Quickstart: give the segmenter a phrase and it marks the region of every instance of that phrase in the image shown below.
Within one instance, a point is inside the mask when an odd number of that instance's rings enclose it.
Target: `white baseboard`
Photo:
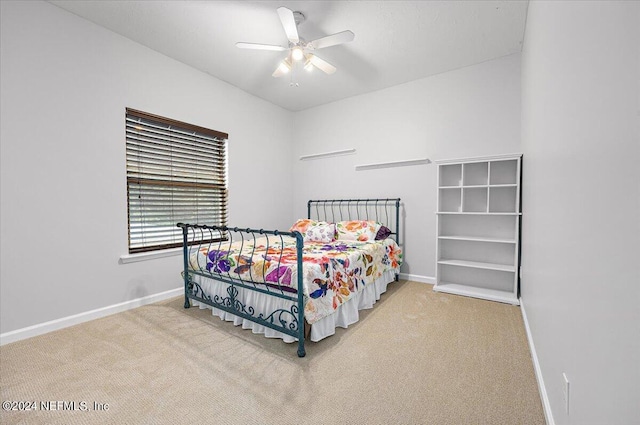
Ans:
[[[549,400],[544,382],[540,365],[538,359],[534,344],[525,309],[522,298],[520,298],[520,306],[528,341],[530,348],[532,358],[536,377],[543,406],[543,408],[547,425],[555,425]]]
[[[184,293],[184,287],[179,288],[143,297],[117,304],[85,312],[39,324],[16,330],[0,334],[0,346],[68,327],[85,322],[114,314],[178,296]]]
[[[404,273],[400,273],[399,275],[400,279],[413,281],[422,283],[435,284],[436,280],[435,277],[433,277],[418,275]]]

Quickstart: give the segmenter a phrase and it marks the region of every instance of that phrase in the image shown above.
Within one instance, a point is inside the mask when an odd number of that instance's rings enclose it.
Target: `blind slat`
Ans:
[[[192,134],[182,134],[170,131],[157,131],[151,128],[136,125],[132,126],[127,126],[126,132],[131,135],[140,135],[161,141],[170,142],[170,144],[177,143],[190,145],[197,147],[204,145],[217,146],[221,149],[224,143],[223,141],[209,138],[198,137],[198,135]]]
[[[225,140],[228,139],[228,134],[191,124],[185,123],[159,116],[153,115],[127,108],[127,117],[131,120],[135,120],[141,123],[149,123],[150,126],[156,125],[176,127],[180,132],[189,133],[195,132],[201,135],[212,138]]]
[[[164,156],[169,157],[173,156],[178,160],[187,160],[192,162],[195,160],[217,164],[224,163],[224,159],[221,154],[214,152],[201,152],[201,150],[192,150],[184,149],[178,150],[165,149],[164,146],[152,143],[144,142],[138,142],[129,138],[128,147],[128,152],[132,155],[138,154],[139,155],[149,154],[155,157],[160,157]]]
[[[178,174],[177,170],[173,171],[173,175],[163,172],[165,170],[148,170],[129,177],[128,180],[134,182],[137,180],[155,180],[170,185],[175,182],[196,182],[202,185],[223,185],[227,182],[215,178],[218,176],[213,177],[201,176],[200,175]]]
[[[220,154],[224,151],[224,147],[218,147],[218,145],[209,146],[205,143],[195,144],[186,144],[175,141],[164,140],[150,137],[135,133],[131,133],[127,132],[127,136],[128,144],[132,146],[143,146],[155,148],[164,151],[168,150],[172,147],[179,147],[190,154],[211,155],[216,154]]]
[[[174,164],[178,165],[185,164],[192,166],[195,164],[200,167],[210,167],[219,169],[224,167],[224,161],[216,161],[208,159],[203,159],[195,158],[195,162],[193,157],[173,155],[159,155],[150,150],[146,150],[144,151],[138,151],[127,154],[127,158],[131,161],[141,161],[145,163],[156,164]]]

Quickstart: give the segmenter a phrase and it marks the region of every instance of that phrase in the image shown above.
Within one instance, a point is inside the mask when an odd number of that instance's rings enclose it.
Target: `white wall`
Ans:
[[[503,58],[441,74],[296,113],[294,117],[293,146],[295,178],[293,206],[297,217],[306,216],[306,200],[313,199],[400,197],[404,205],[403,209],[405,261],[401,272],[424,277],[435,277],[435,241],[436,165],[427,165],[354,172],[354,165],[422,158],[445,159],[520,152],[520,54],[515,54]],[[298,156],[354,148],[357,154],[311,161],[297,161]]]
[[[45,2],[1,2],[1,229],[0,334],[13,330],[180,287],[180,256],[129,264],[119,265],[119,257],[127,252],[127,223],[124,118],[126,106],[229,133],[230,197],[230,222],[238,225],[287,228],[293,220],[291,198],[291,171],[284,167],[267,167],[268,162],[281,158],[291,144],[290,113],[209,76],[159,54]],[[257,213],[256,205],[269,205]],[[255,178],[255,172],[270,178]]]
[[[559,1],[555,2],[532,1],[529,6],[522,65],[522,136],[524,156],[523,196],[522,295],[554,418],[556,424],[629,425],[640,421],[640,111],[640,2]],[[570,412],[565,414],[562,394],[562,372],[570,379]]]

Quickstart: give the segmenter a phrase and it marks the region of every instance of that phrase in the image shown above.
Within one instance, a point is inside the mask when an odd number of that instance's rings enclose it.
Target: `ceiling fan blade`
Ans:
[[[319,49],[353,41],[355,36],[355,34],[351,31],[347,30],[341,32],[318,39],[312,41],[307,44],[307,48],[312,49]]]
[[[249,49],[265,50],[278,51],[283,51],[287,50],[287,48],[280,46],[276,45],[272,45],[253,43],[237,42],[236,45],[238,48]]]
[[[334,66],[314,55],[309,55],[308,59],[310,62],[312,64],[327,74],[332,74],[337,70]]]
[[[295,44],[299,43],[299,37],[293,11],[285,7],[278,7],[277,12],[281,21],[287,37],[290,42]]]

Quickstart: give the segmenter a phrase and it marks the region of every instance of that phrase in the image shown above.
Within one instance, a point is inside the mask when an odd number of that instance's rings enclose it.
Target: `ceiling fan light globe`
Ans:
[[[292,59],[296,61],[298,61],[304,58],[304,53],[302,48],[298,46],[297,46],[292,49]]]
[[[280,71],[281,72],[286,74],[287,73],[290,71],[290,66],[285,62],[287,61],[282,61],[279,66],[278,68]]]
[[[314,67],[310,60],[307,60],[304,66],[304,69],[308,72],[314,71],[313,70]]]

